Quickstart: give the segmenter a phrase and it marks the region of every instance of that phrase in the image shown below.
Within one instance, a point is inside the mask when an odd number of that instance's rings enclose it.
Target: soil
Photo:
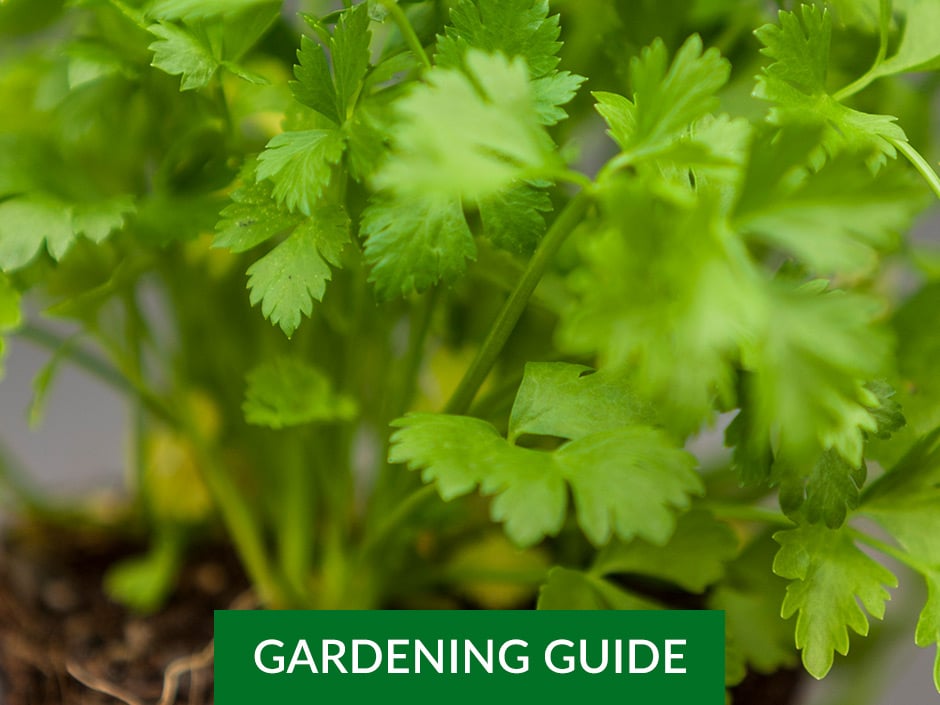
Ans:
[[[9,538],[0,549],[0,702],[10,705],[112,705],[123,702],[133,705],[206,705],[212,702],[212,640],[213,610],[242,606],[251,599],[246,580],[231,552],[206,548],[196,551],[182,574],[179,587],[165,608],[153,616],[136,616],[109,599],[101,589],[103,573],[119,558],[141,553],[143,547],[127,542],[116,544],[113,535],[84,531],[69,531],[32,528]]]
[[[127,541],[116,542],[112,533],[28,528],[10,536],[0,548],[0,703],[7,705],[182,705],[210,705],[212,701],[212,638],[214,609],[253,608],[253,598],[244,575],[230,549],[207,547],[194,551],[181,576],[177,590],[164,609],[152,616],[137,616],[110,600],[102,591],[102,577],[109,566],[123,557],[141,554],[143,547]],[[734,705],[793,705],[801,679],[799,670],[786,670],[767,676],[752,673],[734,691]]]

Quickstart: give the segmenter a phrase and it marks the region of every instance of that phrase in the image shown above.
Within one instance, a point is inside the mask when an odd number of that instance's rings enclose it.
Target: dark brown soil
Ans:
[[[213,610],[254,606],[244,575],[229,549],[197,549],[182,574],[178,589],[165,608],[154,616],[137,616],[110,600],[102,590],[102,576],[115,561],[143,550],[129,542],[116,543],[113,533],[40,529],[33,527],[19,532],[0,546],[0,703],[7,705],[112,705],[122,702],[132,705],[211,705]],[[788,670],[767,676],[751,674],[734,691],[734,705],[793,705],[800,682],[800,671]]]
[[[101,587],[104,571],[119,558],[141,552],[141,547],[126,543],[115,545],[114,537],[93,531],[29,530],[10,538],[0,550],[0,702],[10,705],[113,705],[122,701],[134,705],[175,704],[206,705],[212,702],[212,652],[213,610],[234,607],[246,594],[247,583],[235,560],[227,551],[199,550],[184,570],[176,593],[160,613],[146,617],[136,616],[107,598]]]

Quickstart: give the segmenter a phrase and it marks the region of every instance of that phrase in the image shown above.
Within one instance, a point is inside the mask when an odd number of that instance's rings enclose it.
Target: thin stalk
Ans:
[[[127,319],[126,334],[126,343],[128,351],[128,377],[135,381],[135,390],[132,396],[132,424],[131,439],[133,471],[136,486],[133,488],[145,516],[149,522],[153,514],[149,496],[145,489],[145,472],[146,462],[144,445],[146,429],[146,408],[141,394],[137,390],[142,387],[143,369],[141,338],[143,334],[141,317],[137,307],[135,294],[133,290],[126,293],[124,302]]]
[[[154,394],[126,376],[109,363],[89,351],[74,345],[70,345],[65,337],[35,324],[26,324],[15,332],[17,336],[52,351],[58,351],[65,345],[69,345],[65,358],[77,366],[122,394],[132,397],[138,397],[150,413],[173,427],[178,427],[180,422],[176,414],[172,412],[166,404]]]
[[[702,506],[710,511],[718,518],[763,523],[788,527],[795,526],[794,522],[781,513],[776,511],[755,506],[716,502],[705,502]]]
[[[529,262],[520,281],[504,305],[479,351],[446,406],[445,413],[454,414],[463,414],[467,412],[476,395],[492,368],[525,309],[531,296],[562,244],[581,221],[590,203],[589,191],[582,191],[570,201],[552,225]]]
[[[305,446],[299,431],[295,431],[292,438],[290,433],[284,436],[283,468],[284,472],[280,518],[279,543],[279,560],[282,571],[294,592],[302,597],[308,594],[313,560],[313,532],[314,500],[313,475],[305,461]]]
[[[912,164],[922,176],[939,199],[940,197],[940,177],[934,169],[920,153],[906,141],[900,140],[889,140]]]
[[[380,546],[384,540],[394,532],[397,528],[408,520],[414,512],[421,508],[423,504],[436,494],[436,487],[432,483],[419,488],[397,505],[394,510],[389,514],[378,528],[364,539],[361,545],[361,553],[365,555]]]
[[[398,27],[406,43],[423,65],[425,69],[430,69],[432,65],[430,60],[421,42],[407,16],[396,0],[380,0],[381,4],[387,9]]]
[[[184,429],[197,452],[203,477],[220,510],[223,521],[249,577],[258,590],[260,600],[266,605],[276,608],[282,608],[292,604],[291,594],[271,565],[259,522],[249,503],[236,486],[227,468],[220,463],[194,424],[187,419],[184,423]]]
[[[835,93],[833,97],[840,102],[864,89],[879,77],[877,70],[886,57],[889,38],[890,22],[892,14],[892,0],[880,0],[879,41],[879,48],[875,59],[870,69],[860,77]]]

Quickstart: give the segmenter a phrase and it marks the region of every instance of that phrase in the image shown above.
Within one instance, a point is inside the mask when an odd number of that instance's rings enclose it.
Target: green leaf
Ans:
[[[868,475],[864,463],[857,466],[849,463],[836,452],[829,450],[824,452],[808,471],[803,466],[787,466],[774,468],[780,476],[780,504],[785,513],[792,517],[801,517],[810,524],[823,523],[832,530],[843,525],[849,512],[858,507],[860,499],[860,491]]]
[[[482,234],[490,239],[497,247],[519,255],[527,256],[533,253],[546,230],[546,224],[543,214],[552,210],[551,200],[547,193],[526,183],[511,186],[478,202],[478,207],[482,224]]]
[[[297,213],[289,213],[277,205],[273,198],[271,184],[264,181],[255,182],[253,170],[244,176],[244,184],[232,194],[232,202],[221,211],[213,246],[227,248],[236,253],[244,252],[257,246],[280,234],[293,230],[305,220],[304,215]]]
[[[760,242],[797,257],[817,273],[857,274],[871,272],[879,263],[879,255],[897,249],[902,235],[921,208],[924,195],[919,184],[908,179],[902,170],[884,170],[876,177],[850,157],[839,157],[818,171],[807,170],[799,163],[801,156],[808,158],[807,143],[800,144],[785,134],[769,143],[760,141],[755,147],[745,187],[737,206],[735,228]]]
[[[596,433],[621,429],[632,425],[653,423],[655,414],[650,405],[638,399],[623,376],[604,371],[596,372],[585,366],[566,363],[543,363],[531,362],[526,364],[524,377],[513,406],[509,424],[509,438],[513,443],[524,434],[542,435],[574,440]]]
[[[658,546],[641,539],[636,539],[629,543],[614,541],[601,550],[594,562],[592,572],[600,575],[623,574],[635,574],[656,578],[677,585],[689,592],[701,594],[711,585],[717,582],[725,575],[725,565],[738,553],[738,539],[726,523],[716,520],[708,511],[694,510],[681,516],[678,520],[674,534],[664,546]]]
[[[378,298],[384,300],[425,290],[439,281],[453,282],[465,273],[468,261],[476,258],[476,246],[459,202],[432,193],[424,197],[391,199],[382,197],[374,198],[362,215],[361,232],[366,237],[365,258],[372,267],[369,280],[374,284]]]
[[[58,261],[64,257],[79,237],[84,237],[96,243],[103,241],[113,231],[123,227],[127,215],[135,209],[128,198],[118,198],[94,203],[72,204],[39,195],[14,198],[0,203],[0,270],[10,272],[21,269],[30,263],[40,252],[44,246],[52,258]]]
[[[342,13],[326,49],[304,35],[301,41],[301,48],[298,52],[298,63],[293,70],[298,81],[291,83],[291,89],[296,99],[339,125],[345,122],[360,90],[369,65],[371,36],[369,28],[370,21],[367,3],[361,3]],[[307,18],[314,29],[321,29],[320,25],[311,19]]]
[[[760,74],[754,96],[775,103],[767,119],[774,125],[819,126],[823,128],[823,146],[828,154],[836,154],[847,149],[870,153],[869,165],[878,165],[887,157],[895,158],[896,150],[892,142],[907,141],[906,135],[891,116],[869,114],[850,109],[835,100],[827,91],[827,78],[831,33],[831,18],[828,12],[813,5],[802,5],[800,13],[780,11],[778,24],[766,24],[754,32],[764,46],[761,52],[774,60]]]
[[[880,439],[887,439],[906,425],[906,420],[901,405],[895,400],[896,390],[884,380],[873,380],[866,384],[866,389],[876,397],[878,404],[871,412],[877,427],[873,435]]]
[[[274,185],[273,194],[279,204],[283,204],[291,211],[297,210],[308,216],[313,214],[315,206],[332,180],[333,170],[342,158],[345,147],[345,139],[342,133],[336,130],[306,130],[281,133],[269,141],[264,152],[258,157],[257,176],[259,180],[270,179]]]
[[[936,689],[940,694],[940,569],[928,576],[928,599],[919,617],[915,634],[915,643],[923,649],[933,645],[937,646],[937,653],[934,671],[934,682]]]
[[[436,61],[439,66],[460,67],[468,50],[472,48],[490,53],[498,52],[511,58],[520,56],[528,66],[537,113],[542,124],[553,125],[568,117],[562,107],[571,101],[585,79],[566,71],[556,71],[560,60],[557,55],[561,48],[559,15],[549,16],[549,0],[462,0],[451,11],[451,25],[445,28],[445,35],[438,38]]]
[[[516,181],[550,168],[557,157],[551,150],[551,143],[539,122],[524,62],[520,59],[508,60],[501,55],[488,55],[472,49],[466,56],[467,72],[444,68],[435,68],[426,73],[426,84],[417,85],[397,104],[398,122],[393,131],[394,151],[373,181],[377,188],[393,192],[400,197],[428,196],[434,194],[447,198],[484,199],[510,186]]]
[[[827,282],[816,282],[796,289],[776,288],[772,290],[764,320],[765,327],[758,343],[744,349],[743,366],[752,373],[747,377],[748,397],[752,402],[754,443],[775,443],[778,458],[793,466],[812,465],[823,450],[832,449],[853,467],[861,466],[865,436],[878,430],[872,410],[880,404],[877,397],[865,387],[866,382],[881,375],[889,358],[890,344],[886,332],[874,324],[879,308],[879,302],[859,294],[826,290]]]
[[[638,392],[663,408],[662,421],[679,433],[692,433],[711,415],[716,399],[730,402],[734,393],[733,361],[741,343],[763,318],[763,285],[739,242],[718,219],[719,202],[657,179],[651,182],[623,177],[610,180],[598,197],[599,219],[588,226],[579,240],[582,262],[568,278],[575,299],[563,314],[559,338],[564,350],[580,354],[599,353],[601,366],[631,371]]]
[[[277,8],[281,0],[154,0],[147,12],[148,16],[165,20],[184,20],[189,21],[203,19],[211,17],[229,17],[249,10],[263,8]]]
[[[332,276],[329,264],[339,267],[339,257],[344,247],[349,241],[349,222],[345,212],[338,207],[319,207],[316,215],[298,226],[290,236],[248,269],[251,305],[261,303],[263,315],[290,337],[300,324],[302,316],[311,316],[313,300],[322,300],[328,282]]]
[[[771,674],[783,667],[793,667],[798,659],[793,644],[792,627],[780,618],[780,606],[785,596],[786,582],[773,573],[772,566],[777,546],[768,535],[752,541],[736,560],[727,565],[727,576],[709,594],[707,608],[725,611],[729,674],[741,674],[731,682],[739,682],[747,668],[763,674]]]
[[[687,134],[692,124],[718,107],[717,91],[728,81],[731,66],[714,47],[704,52],[701,37],[693,34],[678,51],[670,65],[668,59],[668,51],[662,40],[657,40],[631,61],[630,70],[633,101],[616,94],[600,92],[593,94],[598,101],[597,109],[607,122],[611,136],[632,162],[658,156],[666,152]]]
[[[876,77],[880,77],[902,73],[935,69],[940,65],[940,4],[932,0],[909,0],[899,4],[905,12],[905,21],[903,35],[895,53],[875,67],[872,72]]]
[[[154,55],[151,65],[171,75],[181,75],[181,91],[199,89],[207,85],[220,65],[221,58],[213,47],[206,32],[198,28],[187,28],[168,22],[163,22],[149,26],[148,31],[158,38],[148,48]]]
[[[353,418],[357,412],[355,402],[352,398],[335,392],[329,378],[320,370],[296,358],[280,357],[255,367],[248,375],[245,398],[242,408],[246,421],[251,424],[277,429],[318,422],[343,421]]]
[[[935,430],[917,441],[901,460],[868,489],[865,496],[862,509],[890,533],[919,566],[927,584],[928,598],[918,622],[915,634],[915,642],[922,647],[938,644],[938,653],[934,676],[936,686],[940,692],[940,543],[937,539],[940,534],[940,430]]]
[[[549,573],[547,581],[541,586],[537,606],[537,610],[646,610],[663,609],[661,605],[649,599],[633,593],[599,577],[576,570],[556,566]]]
[[[687,508],[690,494],[701,492],[701,482],[693,469],[696,462],[690,455],[672,446],[661,432],[643,426],[594,435],[571,442],[551,453],[514,446],[501,437],[489,423],[469,417],[414,413],[396,421],[389,458],[392,463],[406,463],[411,470],[422,470],[425,482],[436,482],[439,493],[446,501],[471,492],[478,486],[484,495],[496,495],[490,509],[493,520],[504,522],[507,535],[520,546],[528,546],[559,532],[566,518],[569,486],[574,499],[578,521],[586,536],[596,545],[603,545],[615,534],[626,541],[638,535],[658,544],[666,543],[675,527],[674,509]]]
[[[824,677],[832,667],[834,651],[846,656],[849,649],[849,626],[860,635],[866,636],[870,627],[865,611],[879,619],[883,618],[886,602],[891,596],[884,586],[897,587],[895,575],[858,549],[847,530],[833,530],[820,526],[809,526],[775,533],[774,538],[781,546],[774,562],[774,573],[791,580],[780,614],[786,619],[797,613],[795,646],[802,650],[803,663],[809,673],[818,679]]]
[[[745,382],[742,386],[741,409],[728,426],[725,433],[725,445],[733,448],[732,459],[732,466],[744,486],[755,486],[769,481],[774,460],[770,439],[765,430],[761,429],[753,411],[753,402],[747,399],[748,390],[750,385]],[[747,380],[747,373],[742,373],[742,378]]]

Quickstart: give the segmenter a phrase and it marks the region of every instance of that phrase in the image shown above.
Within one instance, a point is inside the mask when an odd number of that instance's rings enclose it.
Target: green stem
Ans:
[[[892,17],[892,0],[880,0],[879,43],[878,53],[870,69],[860,77],[834,94],[834,99],[841,102],[861,91],[879,77],[877,70],[884,60],[887,54],[891,15]]]
[[[710,511],[717,517],[723,519],[750,521],[789,527],[793,527],[795,523],[780,512],[750,505],[706,501],[701,505]]]
[[[305,462],[305,446],[298,430],[285,434],[283,458],[284,469],[282,504],[280,512],[281,524],[278,538],[279,559],[282,570],[294,593],[305,597],[309,592],[309,582],[312,570],[313,542],[313,474]],[[292,432],[296,437],[290,437]]]
[[[894,146],[909,160],[926,181],[935,194],[940,198],[940,177],[934,169],[918,151],[906,141],[893,139],[889,142]]]
[[[259,522],[250,505],[235,484],[227,468],[222,465],[193,422],[185,418],[184,429],[196,449],[205,482],[221,513],[223,521],[249,577],[258,590],[259,598],[263,604],[276,608],[291,606],[296,599],[292,600],[290,592],[276,574],[270,562]]]
[[[849,534],[855,539],[871,547],[885,555],[890,556],[915,571],[925,576],[932,574],[934,572],[931,567],[920,562],[909,554],[902,550],[853,527],[847,527]]]
[[[520,281],[504,305],[479,351],[446,406],[445,413],[454,414],[465,414],[496,361],[526,307],[533,292],[561,246],[570,234],[580,223],[589,206],[591,198],[589,191],[583,191],[571,200],[552,225],[529,262]]]
[[[400,394],[392,410],[395,417],[406,411],[411,404],[419,383],[420,371],[424,356],[424,350],[439,295],[439,289],[434,288],[422,297],[414,308],[411,323],[408,348],[404,360]]]
[[[430,60],[421,42],[407,16],[396,0],[379,0],[383,4],[389,12],[399,29],[406,43],[426,69],[430,69],[432,65]]]
[[[53,352],[60,350],[63,346],[68,345],[66,359],[122,394],[135,398],[139,398],[149,412],[173,427],[178,427],[180,423],[178,417],[164,402],[151,392],[126,376],[113,366],[87,350],[70,344],[68,339],[54,332],[33,324],[27,324],[16,331],[16,335]]]
[[[397,505],[394,510],[386,518],[378,528],[364,539],[361,545],[361,554],[366,555],[381,545],[385,539],[389,536],[426,502],[437,493],[435,485],[429,484],[419,488]]]

